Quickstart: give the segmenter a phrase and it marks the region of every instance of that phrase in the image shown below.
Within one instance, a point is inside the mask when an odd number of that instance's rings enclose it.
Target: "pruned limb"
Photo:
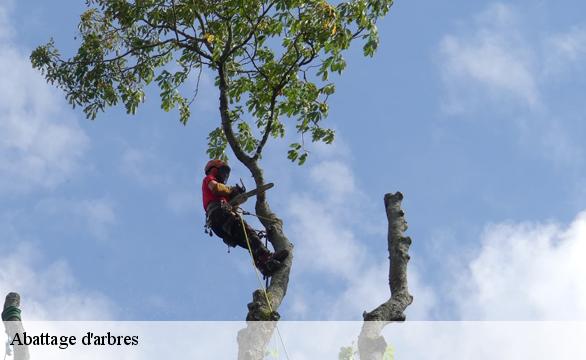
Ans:
[[[407,272],[407,266],[410,258],[408,251],[411,244],[411,238],[403,235],[408,228],[401,205],[403,194],[398,192],[394,194],[386,194],[384,199],[388,223],[388,246],[390,266],[389,271],[389,283],[391,295],[390,299],[373,310],[363,314],[364,322],[358,341],[358,348],[361,360],[367,360],[382,359],[387,347],[386,341],[380,334],[382,330],[389,322],[405,320],[404,310],[412,303],[413,298],[408,289]]]
[[[21,322],[20,299],[20,294],[12,292],[6,296],[5,302],[3,307],[2,318],[7,334],[12,340],[17,333],[22,336],[24,329]],[[14,360],[29,360],[30,356],[28,346],[22,345],[14,345]]]

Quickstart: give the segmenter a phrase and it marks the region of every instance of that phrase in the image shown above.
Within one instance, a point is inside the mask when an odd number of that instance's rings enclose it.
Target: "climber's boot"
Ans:
[[[289,251],[285,249],[283,249],[272,254],[271,256],[271,260],[275,260],[281,262],[285,260],[289,255]]]
[[[278,271],[284,266],[284,261],[289,255],[289,250],[281,250],[271,255],[271,256],[265,265],[267,274],[263,274],[268,277],[271,276]]]
[[[284,265],[284,261],[289,255],[289,250],[281,250],[273,254],[267,250],[262,249],[255,257],[255,265],[265,277],[269,277],[281,269]]]

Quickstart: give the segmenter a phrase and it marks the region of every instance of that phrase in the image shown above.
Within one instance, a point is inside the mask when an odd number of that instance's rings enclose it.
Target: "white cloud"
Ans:
[[[10,248],[3,246],[0,261],[0,294],[3,296],[12,291],[20,293],[22,300],[23,317],[26,321],[41,320],[105,320],[114,318],[114,305],[102,294],[83,290],[77,283],[70,267],[63,261],[57,261],[47,265],[43,264],[42,259],[38,251],[30,245],[21,242],[18,246]]]
[[[569,61],[577,61],[586,55],[586,28],[580,27],[576,27],[567,32],[555,34],[548,39],[549,44],[549,49],[554,51],[556,55]]]
[[[442,278],[443,288],[438,284],[426,284],[422,278],[423,265],[417,266],[417,256],[413,253],[414,261],[409,266],[409,287],[416,300],[406,311],[411,320],[430,320],[442,315],[464,320],[567,320],[586,319],[586,262],[582,260],[586,252],[586,210],[566,228],[558,224],[506,223],[490,225],[480,237],[477,253],[455,255],[454,251],[442,251],[443,274],[432,278]],[[365,224],[354,223],[351,218],[364,210],[348,205],[366,201],[363,194],[358,196],[351,168],[342,161],[329,160],[317,163],[310,171],[309,183],[317,185],[305,194],[292,194],[289,206],[290,220],[287,231],[296,245],[295,280],[298,285],[290,310],[297,317],[317,316],[332,319],[359,318],[364,310],[370,310],[388,299],[390,292],[387,285],[388,263],[384,236],[380,241],[380,251],[371,251],[358,234]],[[317,273],[323,284],[338,284],[331,290],[316,289],[302,279],[306,274],[313,278]],[[318,170],[325,169],[351,180],[338,183]],[[342,206],[333,199],[344,198],[347,206]],[[325,309],[316,304],[329,303]],[[316,313],[307,309],[321,309]]]
[[[13,0],[3,0],[3,4],[0,7],[0,43],[8,40],[12,38],[14,32],[11,26],[10,27],[9,14],[12,10],[13,4]]]
[[[542,124],[543,128],[539,130],[541,134],[533,134],[528,128],[526,136],[529,137],[532,135],[541,139],[541,145],[547,150],[543,155],[553,161],[557,165],[563,165],[567,169],[582,169],[584,165],[584,159],[582,155],[584,150],[581,145],[582,141],[573,138],[564,127],[563,122],[559,121],[552,116],[552,120],[546,124]],[[567,174],[566,170],[564,173]]]
[[[350,279],[362,265],[367,253],[356,238],[349,220],[353,213],[357,213],[360,202],[356,201],[360,196],[360,191],[356,187],[353,173],[349,166],[342,161],[333,159],[318,162],[309,169],[309,178],[310,193],[294,194],[288,210],[294,220],[292,229],[293,237],[298,240],[297,250],[299,254],[298,260],[303,268],[327,272],[331,275],[340,276],[346,279]],[[317,257],[321,261],[314,261]],[[347,206],[354,203],[356,206]]]
[[[310,177],[313,182],[313,185],[321,190],[328,197],[328,201],[335,203],[345,202],[347,197],[358,191],[356,187],[353,174],[347,165],[340,161],[321,161],[318,165],[313,167],[310,171]]]
[[[390,290],[388,286],[388,276],[389,264],[384,262],[386,256],[381,256],[381,259],[371,258],[372,262],[361,267],[355,268],[356,272],[352,276],[347,279],[346,289],[335,297],[333,304],[329,305],[331,308],[329,318],[333,320],[348,319],[360,319],[363,312],[372,310],[382,303],[388,300],[390,296]],[[381,240],[381,245],[384,250],[384,244]]]
[[[456,113],[469,111],[485,103],[493,103],[503,107],[503,100],[524,105],[531,109],[539,109],[543,106],[548,107],[547,99],[541,95],[551,83],[562,79],[566,75],[571,75],[572,81],[576,81],[576,70],[583,65],[586,55],[586,25],[579,24],[564,32],[548,33],[541,30],[528,28],[520,11],[513,6],[500,3],[488,5],[486,10],[466,23],[464,29],[456,33],[443,35],[439,45],[440,69],[444,85],[446,89],[445,108],[448,112]],[[545,34],[538,37],[533,36],[538,31]]]
[[[163,159],[148,149],[127,148],[123,154],[120,161],[119,166],[121,173],[144,188],[149,189],[155,189],[164,193],[165,199],[165,206],[176,214],[182,214],[191,213],[199,208],[197,188],[190,183],[190,187],[185,186],[184,182],[177,180],[183,176],[172,176],[173,171],[169,168],[173,165],[169,160]]]
[[[198,196],[196,192],[196,188],[188,190],[183,190],[171,191],[167,196],[166,203],[167,207],[173,211],[178,214],[188,213],[201,209],[196,205],[199,205]]]
[[[441,288],[438,284],[427,284],[421,278],[421,271],[415,255],[409,266],[409,288],[415,298],[413,304],[406,310],[410,320],[430,320],[438,316],[452,316],[460,320],[586,320],[586,263],[583,258],[586,253],[586,211],[579,214],[567,227],[554,223],[504,223],[487,226],[480,240],[480,247],[476,255],[458,265],[449,263],[446,268],[436,270],[444,272],[442,276],[445,287]],[[353,317],[365,310],[370,310],[388,298],[389,291],[386,285],[388,273],[388,262],[369,256],[362,261],[347,264],[347,269],[339,269],[345,277],[344,290],[331,296],[334,300],[327,315],[333,319]],[[441,255],[450,263],[453,252]],[[328,228],[334,238],[337,234],[336,228]],[[442,309],[443,305],[454,308]]]
[[[33,70],[26,54],[10,43],[9,37],[13,31],[7,22],[8,12],[7,7],[0,7],[0,91],[0,174],[0,193],[25,192],[35,189],[50,189],[68,179],[78,167],[80,159],[88,147],[89,140],[55,94],[57,90],[49,86],[41,76]]]
[[[39,73],[32,69],[28,56],[28,50],[21,49],[13,43],[15,32],[10,20],[13,2],[9,0],[0,4],[0,87],[0,175],[0,194],[20,194],[38,190],[51,189],[72,177],[79,168],[81,159],[89,145],[89,139],[80,127],[56,89],[48,85]],[[65,261],[57,261],[47,264],[37,249],[21,239],[13,226],[2,224],[3,239],[0,258],[0,295],[4,296],[11,291],[19,292],[22,297],[23,317],[27,320],[53,320],[108,319],[113,317],[113,307],[107,298],[98,293],[85,291],[76,284],[75,275]],[[90,201],[82,204],[78,210],[83,210],[92,223],[108,223],[111,219],[106,208]]]
[[[483,36],[477,39],[477,43],[466,43],[453,36],[448,36],[443,39],[441,46],[442,51],[446,57],[446,70],[451,81],[457,81],[466,82],[471,80],[475,83],[486,86],[494,96],[498,96],[501,91],[507,92],[524,100],[530,105],[534,105],[537,100],[537,92],[535,81],[526,61],[515,56],[513,48],[501,43],[502,39],[497,37]]]
[[[86,219],[89,228],[93,235],[98,238],[103,239],[107,237],[109,228],[116,222],[116,217],[113,204],[110,201],[102,199],[95,199],[93,200],[85,200],[80,203],[78,207],[79,209]]]
[[[566,32],[555,33],[547,37],[544,42],[544,66],[543,75],[548,78],[554,80],[565,75],[571,75],[573,81],[576,80],[576,71],[584,67],[584,61],[586,58],[586,26],[576,26]]]
[[[345,285],[345,290],[335,295],[332,305],[328,305],[329,311],[327,315],[330,320],[351,319],[359,319],[364,311],[370,311],[389,299],[390,293],[388,282],[389,262],[385,253],[386,249],[381,238],[381,252],[371,255],[363,265],[354,268],[353,276],[347,278]],[[408,268],[408,285],[410,293],[414,296],[414,302],[407,308],[406,313],[409,320],[430,320],[437,302],[437,296],[433,288],[423,282],[418,268],[415,263],[411,262]]]
[[[412,257],[408,269],[408,284],[410,292],[414,297],[414,301],[407,309],[405,313],[408,320],[423,321],[433,320],[439,303],[438,299],[438,295],[435,290],[430,284],[426,284],[421,275],[422,273],[418,264],[418,257],[411,253]]]
[[[149,164],[153,162],[155,158],[153,154],[144,149],[127,148],[122,156],[120,166],[122,173],[136,181],[143,186],[155,186],[160,185],[165,182],[165,179],[152,171],[148,170]]]
[[[388,275],[389,267],[386,240],[386,223],[374,223],[372,212],[377,210],[384,218],[384,209],[378,206],[370,208],[371,202],[358,186],[345,154],[336,156],[328,152],[326,160],[314,159],[315,165],[309,169],[308,192],[301,194],[291,194],[288,211],[291,220],[287,223],[289,236],[295,244],[295,261],[294,270],[296,286],[290,310],[297,317],[304,318],[317,316],[333,320],[348,319],[360,319],[364,310],[371,310],[389,298]],[[420,281],[417,270],[411,269],[410,287],[421,300],[411,311],[410,316],[417,319],[424,318],[434,301],[431,290]],[[325,283],[336,283],[336,290],[328,291],[313,288],[316,275]],[[365,242],[367,235],[377,237],[376,250],[372,252]],[[311,281],[305,282],[303,276],[309,276]],[[327,307],[316,305],[326,303]],[[320,309],[317,313],[309,310]]]
[[[573,109],[580,109],[579,86],[584,80],[586,53],[586,25],[577,25],[564,32],[545,31],[538,20],[526,16],[521,9],[509,4],[496,3],[488,6],[483,12],[460,24],[460,30],[442,36],[438,48],[439,69],[444,89],[441,107],[449,115],[465,115],[483,118],[512,120],[519,134],[519,142],[533,154],[537,148],[539,154],[563,170],[582,171],[584,166],[583,156],[584,150],[581,139],[575,135],[579,133],[577,124],[581,114]],[[493,126],[504,126],[494,120]],[[506,128],[499,131],[511,132]]]
[[[467,110],[471,106],[476,106],[480,98],[489,98],[493,101],[512,100],[520,102],[531,108],[537,106],[539,102],[539,93],[535,72],[533,51],[519,32],[516,17],[512,7],[502,4],[493,4],[486,11],[476,18],[473,25],[474,29],[471,33],[444,36],[440,44],[441,66],[443,79],[447,89],[446,110],[450,112],[461,112]]]
[[[567,228],[554,224],[501,224],[489,226],[482,238],[482,244],[480,252],[470,263],[453,294],[461,319],[501,320],[586,320],[586,263],[583,258],[586,253],[586,212],[581,212]]]
[[[80,200],[74,200],[62,198],[47,198],[38,202],[35,208],[46,216],[49,215],[61,219],[66,218],[71,220],[68,226],[80,225],[85,229],[81,232],[90,234],[98,239],[103,240],[108,238],[111,227],[116,223],[117,219],[115,208],[117,207],[114,202],[105,198],[100,198]]]
[[[296,260],[304,270],[320,271],[332,275],[340,276],[346,279],[352,278],[364,260],[366,254],[364,248],[360,246],[352,230],[339,215],[334,208],[323,202],[306,197],[295,195],[296,199],[291,203],[289,211],[294,220],[291,228],[292,238],[296,239],[296,250],[298,254]]]
[[[161,158],[153,151],[147,148],[135,148],[129,147],[124,152],[121,158],[119,166],[121,173],[145,188],[151,188],[155,187],[168,188],[172,186],[176,186],[176,182],[170,174],[169,167],[172,163]]]

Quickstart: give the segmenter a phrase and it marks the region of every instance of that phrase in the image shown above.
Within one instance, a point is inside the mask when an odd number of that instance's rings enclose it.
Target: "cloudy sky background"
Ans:
[[[582,16],[586,6],[578,1],[515,1],[398,2],[380,24],[381,46],[374,59],[363,59],[358,45],[348,55],[348,70],[338,81],[328,121],[338,132],[334,146],[313,146],[309,162],[301,168],[286,161],[286,144],[270,143],[263,161],[267,179],[277,184],[269,196],[273,209],[285,220],[285,229],[297,251],[288,294],[280,312],[285,319],[353,320],[388,298],[385,213],[382,200],[385,193],[402,190],[412,243],[409,281],[415,301],[408,311],[409,319],[446,320],[549,320],[586,319],[586,196],[584,97],[586,93],[586,22]],[[160,111],[156,92],[150,93],[136,116],[128,116],[120,109],[112,109],[92,123],[67,104],[60,91],[46,84],[27,59],[32,49],[53,37],[64,54],[71,54],[77,44],[73,38],[83,2],[1,1],[0,11],[0,292],[20,291],[27,319],[241,320],[257,282],[245,252],[237,249],[228,254],[221,240],[204,235],[200,189],[207,134],[218,122],[216,94],[211,77],[205,77],[188,126],[180,125],[177,114]],[[235,164],[232,177],[253,184],[243,167]]]

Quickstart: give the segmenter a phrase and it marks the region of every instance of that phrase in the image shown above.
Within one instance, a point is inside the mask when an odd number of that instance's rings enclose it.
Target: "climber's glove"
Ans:
[[[242,185],[236,184],[236,185],[232,187],[232,191],[231,195],[234,196],[238,196],[236,195],[242,194],[246,192],[246,189],[244,185]]]
[[[216,195],[225,196],[229,196],[232,194],[233,188],[232,188],[221,183],[216,181],[210,181],[209,186],[210,190]]]

